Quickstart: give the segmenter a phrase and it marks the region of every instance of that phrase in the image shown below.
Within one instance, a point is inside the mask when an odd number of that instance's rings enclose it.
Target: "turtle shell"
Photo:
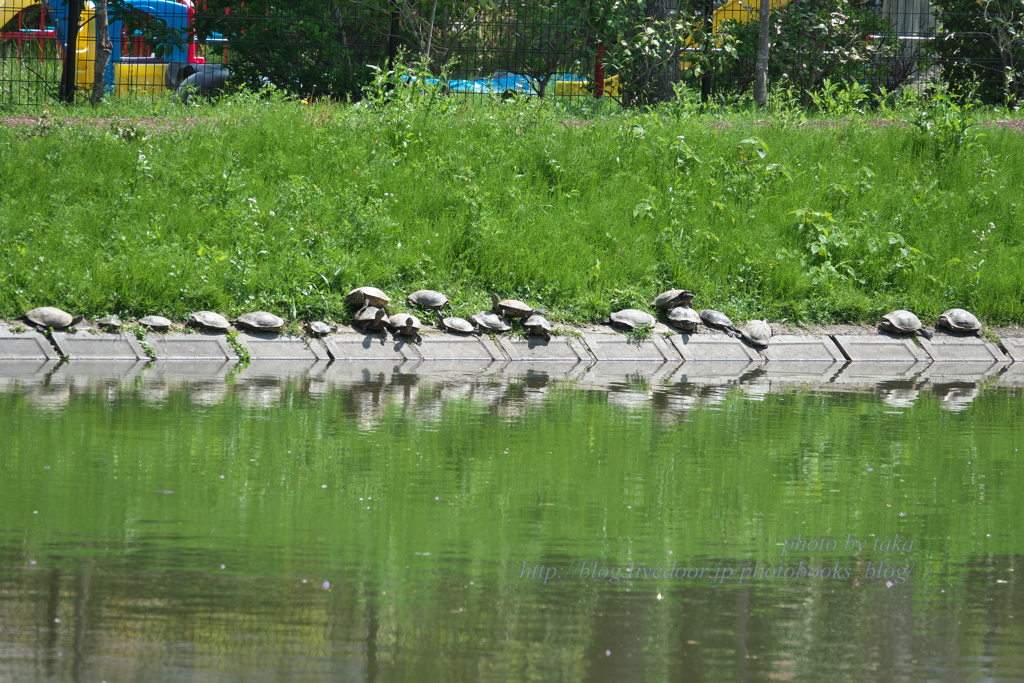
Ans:
[[[53,307],[40,307],[28,311],[25,315],[26,319],[36,325],[49,328],[62,329],[71,326],[74,322],[74,318],[68,313],[60,309]]]
[[[430,309],[439,310],[443,308],[451,306],[449,300],[442,293],[432,290],[419,290],[408,295],[407,301],[410,306],[417,306]]]
[[[625,309],[619,311],[613,312],[610,316],[611,323],[616,325],[633,329],[639,327],[653,327],[657,321],[651,314],[635,309]]]
[[[165,330],[169,328],[172,324],[170,320],[164,317],[156,315],[151,315],[139,319],[138,323],[143,326],[154,329]]]
[[[772,329],[765,321],[759,320],[750,320],[742,329],[742,335],[743,339],[753,346],[766,347],[773,333]]]
[[[692,301],[694,297],[693,293],[687,290],[679,289],[673,289],[660,293],[651,304],[660,310],[667,310],[681,306],[686,306]]]
[[[677,306],[670,309],[667,314],[669,321],[674,325],[686,331],[692,332],[701,322],[701,317],[695,310],[687,306]]]
[[[197,311],[190,314],[187,323],[190,326],[222,331],[229,329],[230,323],[227,318],[215,312],[209,311]]]
[[[493,307],[493,313],[507,317],[527,317],[536,314],[544,314],[545,311],[533,308],[521,301],[509,299],[503,300],[499,300],[498,295],[492,295]]]
[[[904,334],[912,334],[920,331],[923,327],[919,318],[913,313],[909,311],[900,309],[886,314],[882,319],[882,327],[887,330],[892,332]]]
[[[472,333],[476,329],[470,321],[460,317],[447,317],[442,320],[442,327],[451,332],[464,333]]]
[[[522,324],[526,330],[537,334],[550,332],[554,329],[549,321],[544,317],[538,314],[534,314],[524,320]]]
[[[367,305],[358,311],[355,316],[353,321],[355,325],[366,329],[377,330],[381,329],[385,326],[390,324],[390,320],[387,315],[385,309]]]
[[[717,328],[724,328],[733,325],[731,319],[722,312],[710,309],[704,309],[699,312],[699,316],[706,325]]]
[[[336,330],[336,327],[331,326],[321,321],[312,321],[307,324],[307,329],[311,334],[318,335],[326,335]]]
[[[122,321],[117,316],[109,315],[110,316],[105,316],[96,321],[102,327],[117,330],[122,327]]]
[[[274,332],[278,331],[284,326],[285,322],[282,318],[268,312],[262,311],[257,311],[244,314],[234,321],[234,325],[255,331]]]
[[[420,330],[421,324],[417,317],[406,313],[401,313],[390,316],[388,325],[399,334],[415,334]]]
[[[487,330],[497,332],[505,332],[511,329],[509,325],[505,323],[499,315],[491,311],[482,311],[471,317],[471,321],[475,321],[478,326]]]
[[[981,328],[981,323],[973,314],[964,309],[955,308],[947,310],[941,314],[938,320],[938,325],[955,332],[978,332]]]
[[[371,305],[377,307],[386,307],[392,300],[379,289],[372,287],[360,287],[350,291],[346,296],[346,301],[354,306]]]

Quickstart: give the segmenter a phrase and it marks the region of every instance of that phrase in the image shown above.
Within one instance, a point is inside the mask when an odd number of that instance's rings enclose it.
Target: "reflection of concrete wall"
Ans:
[[[933,29],[935,25],[935,21],[930,3],[926,0],[882,0],[882,12],[889,17],[897,34],[901,36],[910,36],[923,35]]]

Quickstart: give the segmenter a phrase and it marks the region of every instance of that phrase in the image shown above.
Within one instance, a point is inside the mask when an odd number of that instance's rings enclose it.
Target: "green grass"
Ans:
[[[182,321],[192,310],[211,309],[230,315],[263,308],[290,319],[344,319],[343,295],[354,286],[373,284],[404,304],[404,294],[425,287],[446,292],[459,316],[489,309],[491,292],[549,309],[550,319],[574,324],[602,319],[614,308],[645,307],[660,290],[679,286],[696,291],[695,307],[720,309],[735,318],[801,322],[872,322],[889,309],[909,307],[928,321],[950,306],[968,307],[989,324],[1024,322],[1024,187],[1024,153],[1019,133],[971,125],[979,112],[939,99],[863,115],[842,110],[812,122],[801,112],[693,107],[679,102],[646,114],[599,104],[444,98],[426,94],[383,105],[304,104],[245,95],[211,106],[179,107],[167,99],[136,99],[54,112],[57,117],[201,117],[205,122],[153,135],[141,121],[126,135],[123,127],[53,125],[40,135],[0,129],[0,317],[15,318],[36,305],[56,305],[83,316],[160,314]],[[907,123],[877,125],[879,115]]]

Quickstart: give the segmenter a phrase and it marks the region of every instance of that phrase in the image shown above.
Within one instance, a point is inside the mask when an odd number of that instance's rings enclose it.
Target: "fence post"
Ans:
[[[595,89],[594,98],[601,98],[605,89],[605,67],[606,47],[599,42],[595,59],[594,73]]]
[[[66,44],[61,78],[58,95],[60,101],[70,104],[74,102],[76,87],[77,63],[77,40],[83,4],[83,0],[67,0],[68,6],[66,37]]]

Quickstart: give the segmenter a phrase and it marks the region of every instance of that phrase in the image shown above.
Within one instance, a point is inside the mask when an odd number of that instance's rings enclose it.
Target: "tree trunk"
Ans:
[[[767,100],[767,78],[770,44],[770,0],[760,0],[759,15],[759,39],[755,71],[754,98],[757,107],[765,107]]]
[[[102,101],[107,87],[106,78],[106,70],[113,47],[109,34],[109,25],[107,9],[107,0],[96,0],[95,10],[96,32],[96,55],[94,69],[93,87],[91,93],[91,102],[94,107]]]

